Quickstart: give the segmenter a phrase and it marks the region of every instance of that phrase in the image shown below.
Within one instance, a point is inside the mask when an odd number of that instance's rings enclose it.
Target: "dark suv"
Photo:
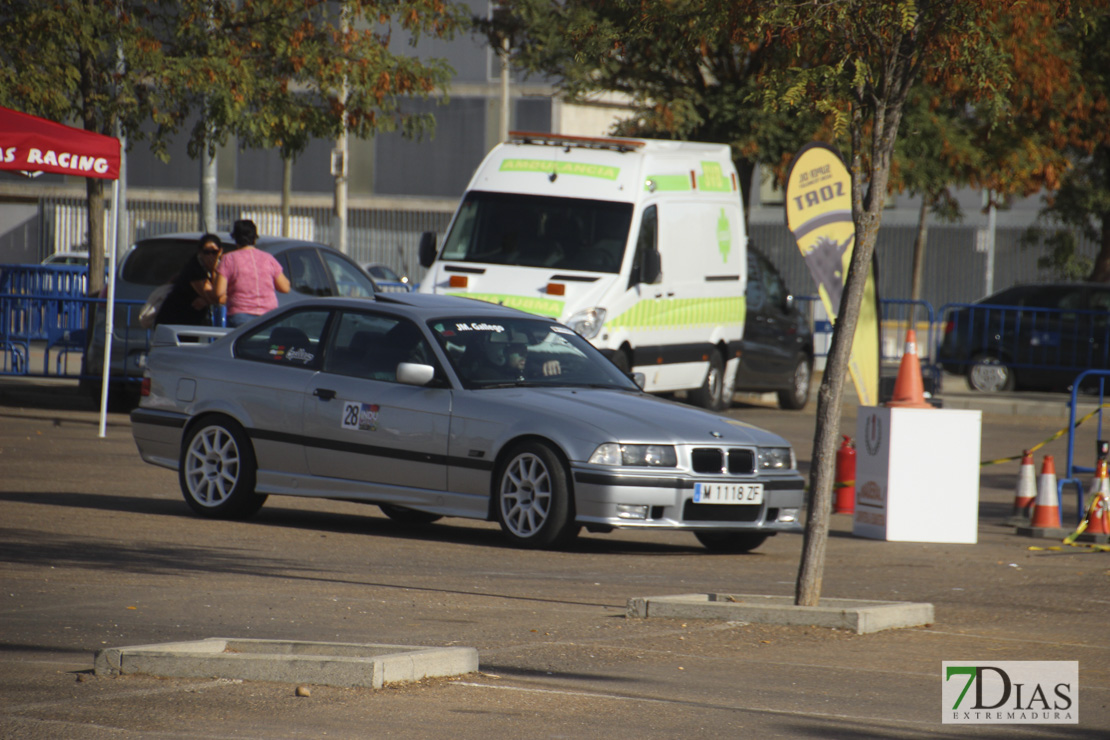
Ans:
[[[814,339],[809,321],[787,289],[779,272],[763,254],[749,244],[747,255],[748,282],[746,295],[747,311],[739,365],[735,380],[735,391],[740,392],[777,392],[779,405],[782,409],[801,410],[808,402],[814,358]]]
[[[944,332],[936,358],[947,372],[966,376],[969,387],[982,392],[995,392],[1016,389],[1069,391],[1077,375],[1087,369],[1110,369],[1110,285],[1093,283],[1050,283],[1013,286],[974,303],[949,306],[943,317]]]

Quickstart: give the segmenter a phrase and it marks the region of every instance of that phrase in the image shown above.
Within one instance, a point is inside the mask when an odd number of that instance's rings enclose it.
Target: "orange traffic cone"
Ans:
[[[1096,475],[1091,492],[1093,499],[1088,514],[1086,532],[1090,534],[1110,534],[1110,494],[1110,475],[1108,475],[1107,464],[1106,460],[1099,460],[1096,469]]]
[[[1042,528],[1061,528],[1061,521],[1058,503],[1057,484],[1054,463],[1054,458],[1050,455],[1045,455],[1038,486],[1037,496],[1033,509],[1031,526]]]
[[[886,403],[886,407],[917,408],[934,408],[924,399],[924,388],[919,361],[916,350],[916,337],[914,328],[907,329],[904,351],[895,384],[892,399]]]
[[[1037,489],[1036,475],[1032,453],[1026,450],[1023,454],[1015,495],[1012,514],[1012,519],[1016,522],[1028,523],[1034,505]]]

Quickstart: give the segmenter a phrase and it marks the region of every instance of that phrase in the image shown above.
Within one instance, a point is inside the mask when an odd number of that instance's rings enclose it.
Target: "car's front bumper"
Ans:
[[[572,469],[577,521],[582,524],[602,527],[694,531],[801,532],[801,513],[805,502],[804,479],[797,473],[727,479],[688,475],[631,474],[602,472],[593,467]],[[726,482],[762,483],[764,490],[763,503],[747,505],[695,503],[694,499],[695,482],[717,483]]]

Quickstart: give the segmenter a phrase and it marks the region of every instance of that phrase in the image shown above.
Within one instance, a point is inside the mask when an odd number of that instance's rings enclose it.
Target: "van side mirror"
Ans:
[[[418,252],[420,263],[423,267],[428,268],[432,265],[435,259],[437,250],[436,240],[436,233],[428,230],[421,235]]]
[[[796,300],[794,294],[787,294],[785,297],[785,309],[787,313],[793,312],[796,306]]]
[[[659,280],[662,272],[661,265],[661,257],[658,250],[653,249],[644,253],[643,271],[639,278],[641,282],[650,284],[655,283]]]

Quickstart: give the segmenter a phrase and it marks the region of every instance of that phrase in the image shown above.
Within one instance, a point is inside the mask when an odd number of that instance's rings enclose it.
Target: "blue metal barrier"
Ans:
[[[1098,398],[1098,405],[1095,413],[1097,417],[1096,440],[1102,440],[1103,412],[1107,379],[1110,380],[1110,370],[1087,370],[1079,374],[1074,381],[1070,399],[1066,469],[1057,482],[1058,504],[1062,511],[1063,493],[1065,485],[1074,485],[1077,493],[1077,510],[1078,520],[1082,521],[1086,512],[1084,501],[1085,496],[1082,482],[1076,477],[1076,473],[1093,473],[1095,468],[1075,465],[1075,448],[1076,414],[1079,390],[1081,386],[1086,389],[1096,387],[1084,380],[1097,382]]]
[[[932,388],[939,389],[941,385],[941,368],[935,361],[936,337],[938,333],[934,309],[928,301],[903,299],[880,299],[880,309],[882,328],[882,337],[880,343],[880,362],[889,365],[895,365],[900,361],[904,351],[905,330],[912,325],[922,336],[918,337],[917,350],[924,378]],[[795,300],[802,305],[808,304],[808,311],[813,326],[815,357],[827,357],[834,323],[826,318],[816,318],[817,310],[821,304],[817,295],[797,296]],[[923,333],[919,328],[923,322],[925,326]]]
[[[45,343],[47,359],[52,348],[70,349],[83,345],[87,316],[85,293],[87,286],[87,269],[80,266],[52,265],[0,265],[0,350],[3,354],[0,371],[12,374],[26,374],[30,372],[30,348],[33,341]],[[45,360],[43,374],[50,373]]]
[[[1110,369],[1110,322],[1106,311],[1038,308],[1007,305],[951,303],[941,307],[940,315],[944,334],[938,338],[937,358],[945,369],[956,374],[963,374],[984,358],[1014,370],[1025,386],[1066,388],[1077,375],[1088,369]]]

